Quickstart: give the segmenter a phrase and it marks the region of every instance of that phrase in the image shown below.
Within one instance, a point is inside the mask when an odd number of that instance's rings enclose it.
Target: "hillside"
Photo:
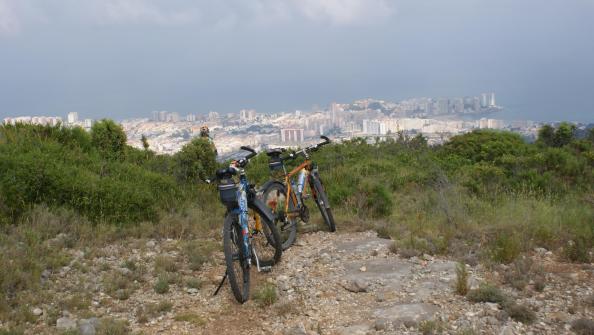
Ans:
[[[0,334],[62,333],[69,321],[79,320],[78,328],[88,320],[100,334],[117,334],[132,331],[178,333],[183,330],[213,333],[227,328],[233,334],[237,313],[248,313],[247,329],[263,333],[277,333],[288,326],[296,335],[308,332],[316,334],[383,332],[385,327],[397,333],[430,333],[473,334],[472,330],[487,329],[487,333],[567,333],[576,320],[585,319],[573,327],[587,327],[593,318],[592,249],[594,242],[594,131],[579,140],[569,124],[542,129],[538,142],[530,145],[513,133],[482,130],[455,137],[442,147],[428,147],[421,136],[371,144],[361,138],[323,148],[314,157],[328,190],[338,224],[339,234],[320,232],[319,218],[314,215],[312,224],[301,228],[300,243],[284,255],[282,264],[253,285],[253,301],[241,307],[235,304],[225,288],[223,296],[210,297],[217,277],[223,273],[220,230],[224,211],[213,188],[200,182],[217,168],[209,143],[196,138],[175,156],[162,156],[129,147],[121,128],[109,120],[97,123],[89,134],[78,128],[48,127],[21,125],[0,127],[0,309]],[[252,181],[260,183],[269,178],[266,157],[260,154],[247,169]],[[425,320],[393,321],[400,308],[432,316]],[[467,273],[470,294],[457,285]]]

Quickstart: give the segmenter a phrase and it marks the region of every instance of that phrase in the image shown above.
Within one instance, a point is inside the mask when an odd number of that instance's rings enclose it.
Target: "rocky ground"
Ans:
[[[594,266],[560,263],[552,252],[543,249],[535,250],[531,256],[534,263],[539,265],[544,275],[544,286],[529,278],[524,289],[518,289],[504,283],[507,266],[485,267],[469,259],[467,266],[470,288],[478,288],[481,283],[490,282],[500,287],[505,295],[536,313],[536,320],[529,325],[516,321],[497,303],[482,302],[474,303],[455,293],[456,263],[449,258],[424,255],[406,258],[392,252],[391,241],[379,238],[372,232],[334,234],[321,232],[299,235],[296,245],[284,253],[282,262],[269,273],[253,274],[252,292],[266,285],[276,287],[276,301],[268,307],[253,299],[242,305],[236,304],[226,283],[218,296],[212,295],[225,269],[222,252],[215,252],[213,259],[199,269],[190,269],[181,242],[174,240],[139,240],[120,245],[111,245],[98,251],[72,250],[73,261],[57,273],[43,273],[41,279],[47,287],[53,303],[39,306],[28,306],[36,319],[26,331],[31,334],[45,333],[96,334],[101,327],[113,327],[111,334],[118,334],[118,320],[125,320],[131,332],[151,334],[360,334],[573,334],[578,328],[572,326],[578,319],[587,329],[588,321],[594,319]]]

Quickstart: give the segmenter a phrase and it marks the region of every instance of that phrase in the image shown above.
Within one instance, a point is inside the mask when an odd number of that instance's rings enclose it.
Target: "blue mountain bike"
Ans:
[[[257,155],[256,150],[244,146],[240,148],[251,153],[245,157],[231,163],[229,167],[216,171],[221,202],[228,208],[224,219],[223,238],[224,255],[227,269],[224,277],[216,291],[215,296],[223,284],[224,280],[228,277],[233,294],[238,302],[243,303],[249,299],[250,279],[250,268],[255,264],[259,271],[267,271],[280,260],[282,253],[282,243],[278,243],[280,236],[277,228],[274,223],[275,217],[271,211],[262,201],[257,198],[254,186],[249,183],[244,169],[250,159]],[[234,176],[239,176],[239,183],[234,180]]]

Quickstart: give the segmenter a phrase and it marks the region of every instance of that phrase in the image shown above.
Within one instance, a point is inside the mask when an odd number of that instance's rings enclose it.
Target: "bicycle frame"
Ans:
[[[296,209],[300,203],[302,199],[297,199],[297,196],[293,189],[290,179],[298,173],[311,173],[312,162],[310,159],[306,159],[304,162],[289,172],[285,174],[285,185],[287,185],[287,193],[290,197],[293,204]],[[289,203],[290,202],[286,201],[284,210],[287,215],[296,216],[300,215],[298,210],[296,213],[289,213]],[[305,188],[310,184],[304,181],[303,189],[301,193],[302,195],[305,191]],[[310,186],[310,191],[313,193],[316,191]],[[309,174],[307,177],[309,180]],[[313,194],[315,198],[315,196],[317,195]]]
[[[238,215],[241,229],[242,233],[242,241],[244,245],[244,257],[246,257],[248,264],[251,265],[251,252],[249,236],[249,226],[248,205],[247,190],[249,187],[249,183],[245,174],[243,170],[240,170],[239,187],[237,193],[238,207],[232,211],[233,213]]]

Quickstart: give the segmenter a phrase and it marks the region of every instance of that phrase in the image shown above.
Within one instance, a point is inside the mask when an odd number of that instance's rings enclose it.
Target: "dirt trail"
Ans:
[[[85,255],[82,251],[72,250],[75,257],[71,265],[49,276],[55,300],[68,298],[76,292],[89,293],[92,302],[86,311],[62,311],[62,325],[87,326],[95,321],[88,317],[126,319],[133,331],[145,334],[258,334],[309,335],[332,334],[349,335],[368,334],[571,334],[571,323],[579,318],[594,319],[594,266],[559,263],[550,251],[536,250],[531,257],[547,271],[544,291],[536,291],[531,282],[525,290],[516,290],[507,285],[502,286],[504,293],[518,303],[536,311],[536,321],[529,326],[513,320],[499,305],[492,303],[473,303],[454,293],[453,286],[456,279],[456,263],[450,259],[426,255],[406,259],[389,251],[392,241],[378,238],[374,232],[344,233],[315,232],[299,236],[296,244],[284,253],[282,262],[269,273],[259,274],[252,270],[252,293],[267,282],[276,286],[278,300],[272,306],[260,307],[253,299],[242,305],[236,303],[226,282],[218,297],[212,295],[225,269],[222,252],[216,252],[214,261],[199,271],[190,270],[184,260],[181,243],[175,240],[153,241],[139,240],[135,243],[108,246],[94,256]],[[134,279],[133,290],[128,298],[120,299],[106,294],[105,279],[108,274],[119,273],[126,278],[135,278],[122,264],[131,258],[147,270],[139,281]],[[157,294],[154,289],[158,274],[153,270],[156,258],[164,256],[177,260],[178,268],[174,274],[183,279],[172,283],[167,294]],[[502,283],[502,274],[506,267],[497,267],[488,271],[481,264],[467,267],[470,274],[469,284],[475,289],[482,282]],[[61,332],[55,325],[48,327],[45,319],[49,306],[40,306],[44,313],[28,332],[32,334]],[[170,308],[142,318],[139,310],[164,301],[172,302]],[[189,278],[199,278],[203,283],[200,288],[189,288],[184,282]]]
[[[530,326],[514,321],[495,304],[483,303],[474,304],[455,294],[452,287],[456,278],[456,263],[450,260],[425,255],[419,258],[404,259],[392,253],[389,248],[392,241],[376,237],[374,232],[335,234],[319,232],[300,236],[297,244],[283,254],[283,261],[272,273],[256,275],[253,290],[266,281],[277,285],[279,301],[270,307],[261,308],[253,301],[241,305],[235,304],[227,284],[218,297],[210,296],[215,286],[205,287],[198,297],[176,302],[192,310],[203,310],[208,319],[207,324],[190,332],[216,335],[225,334],[405,334],[419,334],[420,330],[428,332],[442,328],[446,333],[454,334],[472,330],[486,334],[569,334],[569,321],[576,317],[567,313],[567,299],[579,300],[578,292],[592,293],[592,286],[585,282],[574,292],[558,290],[552,276],[550,286],[540,295],[518,299],[539,309],[537,321]],[[470,285],[474,287],[485,280],[482,267],[468,268],[471,273]],[[158,325],[155,333],[181,333],[187,329],[180,325],[175,329]],[[592,270],[581,273],[592,280]],[[220,274],[225,268],[211,269]],[[592,316],[592,308],[583,312]],[[567,281],[562,274],[559,282]],[[577,288],[572,282],[568,287]],[[513,296],[517,292],[508,292]]]

